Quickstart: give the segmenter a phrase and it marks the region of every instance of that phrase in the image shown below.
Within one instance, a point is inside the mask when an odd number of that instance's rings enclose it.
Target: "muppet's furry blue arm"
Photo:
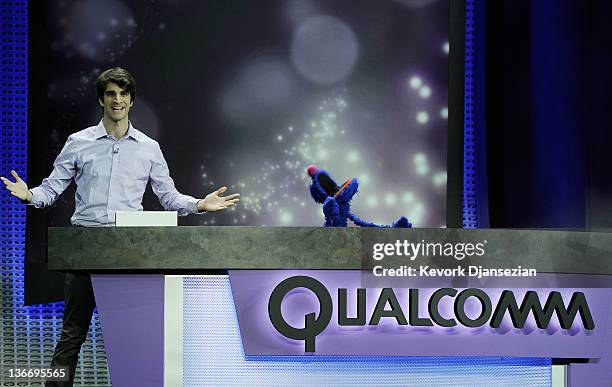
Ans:
[[[413,226],[406,217],[402,216],[396,221],[391,225],[379,225],[371,222],[367,222],[363,220],[356,215],[351,212],[349,215],[349,219],[357,225],[361,227],[367,227],[390,228],[410,228]]]

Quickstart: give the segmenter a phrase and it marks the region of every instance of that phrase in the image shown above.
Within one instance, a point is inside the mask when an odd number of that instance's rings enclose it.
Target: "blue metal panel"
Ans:
[[[465,19],[464,112],[464,162],[463,185],[463,224],[464,228],[489,227],[488,208],[486,157],[485,99],[485,69],[485,47],[484,43],[485,29],[485,2],[481,0],[466,0]]]

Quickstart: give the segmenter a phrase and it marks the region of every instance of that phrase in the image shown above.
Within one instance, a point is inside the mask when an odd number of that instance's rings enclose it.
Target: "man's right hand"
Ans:
[[[0,178],[5,185],[6,189],[10,191],[12,195],[27,203],[32,203],[32,194],[29,190],[27,185],[19,176],[13,169],[10,174],[15,178],[15,182],[12,181],[2,176]]]

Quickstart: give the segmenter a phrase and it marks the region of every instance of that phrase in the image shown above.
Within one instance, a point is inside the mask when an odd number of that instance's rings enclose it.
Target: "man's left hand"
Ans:
[[[199,212],[212,212],[219,211],[232,206],[239,202],[240,193],[233,194],[226,196],[221,196],[227,189],[227,187],[223,187],[207,195],[205,198],[198,201],[197,206]]]

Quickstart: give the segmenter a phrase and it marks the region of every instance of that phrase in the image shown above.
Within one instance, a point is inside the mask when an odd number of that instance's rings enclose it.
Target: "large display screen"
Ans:
[[[448,102],[449,4],[446,0],[325,1],[321,0],[245,1],[215,1],[173,0],[136,2],[83,0],[47,2],[48,75],[46,128],[49,147],[48,171],[69,134],[99,123],[103,111],[96,101],[95,80],[101,71],[119,65],[135,75],[137,96],[129,117],[134,126],[160,143],[177,187],[182,192],[199,198],[226,184],[231,192],[241,192],[241,203],[231,211],[181,218],[181,225],[319,226],[323,224],[322,207],[309,196],[307,166],[313,164],[328,171],[338,184],[353,176],[360,181],[359,192],[353,199],[352,211],[366,221],[389,224],[404,214],[417,228],[446,226],[446,165]],[[74,209],[73,191],[67,191],[49,212],[48,223],[52,226],[67,225]],[[144,201],[145,210],[162,209],[149,188]],[[31,187],[40,182],[29,181]]]

